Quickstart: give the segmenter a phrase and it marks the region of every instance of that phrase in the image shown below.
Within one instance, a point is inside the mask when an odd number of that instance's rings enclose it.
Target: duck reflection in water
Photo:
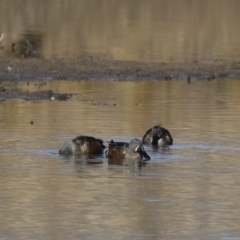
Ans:
[[[100,164],[104,163],[105,160],[103,154],[94,154],[76,155],[65,155],[61,154],[61,159],[62,157],[63,162],[67,163],[71,163],[73,162],[77,165],[95,164]]]
[[[108,146],[105,150],[106,157],[108,158],[108,162],[109,164],[120,165],[141,165],[143,164],[150,159],[149,155],[147,154],[143,146],[141,141],[135,138],[130,141],[130,143],[110,141]]]

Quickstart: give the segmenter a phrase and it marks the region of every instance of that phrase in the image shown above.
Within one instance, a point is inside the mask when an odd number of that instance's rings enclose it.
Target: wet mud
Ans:
[[[27,101],[46,100],[53,100],[66,101],[72,98],[73,94],[66,94],[68,93],[63,94],[57,93],[51,90],[47,90],[31,91],[24,89],[19,89],[9,88],[1,86],[0,89],[0,102],[9,99],[22,99]]]
[[[168,81],[173,80],[185,80],[189,85],[192,80],[203,81],[209,81],[226,78],[240,78],[240,62],[234,62],[227,64],[222,61],[216,61],[211,64],[201,64],[197,62],[191,63],[149,63],[129,61],[118,61],[111,58],[94,56],[86,56],[70,59],[47,59],[39,57],[0,58],[0,101],[4,101],[8,99],[23,99],[28,101],[41,100],[53,100],[66,101],[74,95],[67,93],[62,94],[49,90],[30,91],[26,89],[19,89],[9,88],[5,86],[4,82],[22,82],[26,81],[27,83],[42,80],[42,84],[46,84],[46,81],[55,80],[125,80],[129,81],[155,79]]]
[[[225,63],[224,61],[214,61],[210,64],[205,64],[196,62],[190,63],[176,63],[172,62],[166,63],[150,63],[130,61],[120,61],[105,57],[91,56],[86,56],[70,59],[47,59],[39,57],[33,58],[0,58],[0,82],[9,81],[23,81],[46,80],[83,80],[100,79],[127,80],[146,80],[150,79],[165,80],[185,80],[189,83],[193,80],[208,81],[225,78],[236,78],[240,77],[240,62]]]

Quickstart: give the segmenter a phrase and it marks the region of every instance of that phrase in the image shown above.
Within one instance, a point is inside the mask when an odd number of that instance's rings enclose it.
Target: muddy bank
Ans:
[[[128,61],[117,61],[110,58],[102,58],[89,56],[69,59],[55,59],[33,58],[0,58],[0,82],[11,81],[48,80],[52,79],[57,80],[79,80],[102,79],[129,80],[143,80],[147,79],[172,80],[184,79],[190,81],[191,79],[204,80],[212,80],[218,78],[238,78],[240,75],[240,62],[224,63],[220,61],[216,61],[211,64],[189,63],[148,63]]]

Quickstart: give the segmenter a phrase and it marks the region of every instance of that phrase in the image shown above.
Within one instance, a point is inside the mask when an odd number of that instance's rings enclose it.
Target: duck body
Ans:
[[[169,131],[161,126],[160,124],[149,129],[145,134],[142,139],[142,143],[145,144],[150,144],[156,146],[161,146],[172,145],[173,143],[173,139]]]
[[[65,143],[59,151],[59,154],[64,155],[78,155],[97,154],[102,154],[104,150],[105,147],[102,140],[101,139],[97,139],[93,137],[89,136],[85,136],[81,135],[72,140],[72,141]]]
[[[117,142],[111,141],[105,151],[106,157],[110,160],[119,160],[123,159],[136,160],[150,160],[150,158],[148,154],[146,152],[140,140],[135,138],[130,141],[130,143],[121,142]]]

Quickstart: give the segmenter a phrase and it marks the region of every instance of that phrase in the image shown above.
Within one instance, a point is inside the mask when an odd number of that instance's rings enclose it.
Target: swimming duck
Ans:
[[[106,157],[111,160],[112,159],[116,159],[114,160],[122,159],[141,160],[150,160],[150,158],[148,154],[146,152],[142,144],[141,140],[135,138],[131,140],[130,143],[121,142],[117,142],[111,141],[105,151]]]
[[[162,125],[157,125],[148,130],[147,131],[143,137],[142,140],[143,144],[150,144],[158,146],[162,146],[171,145],[173,144],[173,140],[171,135],[169,131],[161,126]]]
[[[81,135],[72,140],[72,141],[65,143],[59,151],[59,154],[64,155],[69,155],[73,154],[75,155],[90,154],[102,154],[105,147],[102,140],[101,139],[97,139],[93,137],[89,136],[85,136]]]

